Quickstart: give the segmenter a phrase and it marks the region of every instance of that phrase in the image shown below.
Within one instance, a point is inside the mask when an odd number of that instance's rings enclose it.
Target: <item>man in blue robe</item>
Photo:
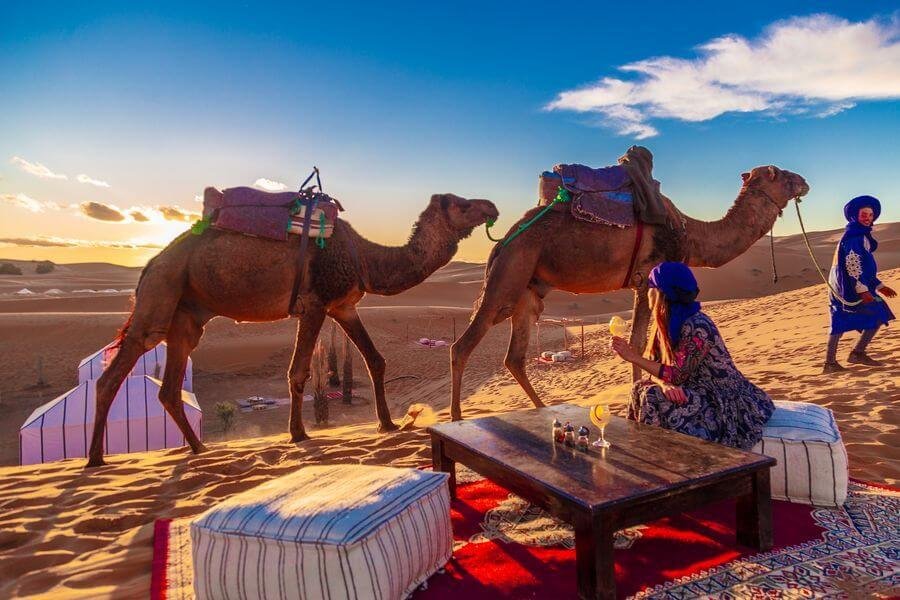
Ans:
[[[881,208],[879,200],[871,196],[858,196],[844,206],[844,213],[848,223],[843,236],[836,250],[829,278],[830,295],[831,327],[823,374],[846,370],[836,359],[837,346],[842,334],[851,330],[861,331],[862,335],[848,358],[849,363],[877,366],[883,364],[866,355],[866,348],[879,328],[895,318],[884,299],[896,297],[896,292],[878,279],[876,262],[873,254],[879,245],[871,235],[873,222],[880,216]]]

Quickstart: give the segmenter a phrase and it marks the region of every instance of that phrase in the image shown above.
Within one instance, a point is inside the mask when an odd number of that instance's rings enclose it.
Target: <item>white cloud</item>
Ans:
[[[259,178],[254,182],[254,186],[262,188],[268,191],[283,191],[288,187],[283,183],[271,180],[264,178]]]
[[[85,174],[78,174],[75,179],[80,183],[93,185],[98,187],[109,188],[110,186],[107,182],[95,179],[92,178]]]
[[[13,205],[35,213],[43,212],[48,209],[53,210],[59,210],[67,207],[54,202],[37,200],[23,193],[16,194],[0,194],[0,200],[13,204]]]
[[[154,249],[163,248],[161,244],[137,240],[116,241],[86,240],[54,237],[50,236],[37,236],[21,238],[0,238],[0,245],[42,247],[85,247],[100,248],[133,249],[149,248]]]
[[[561,92],[545,109],[597,114],[601,124],[611,127],[621,134],[643,139],[659,134],[651,122],[662,117],[691,122],[707,121],[728,112],[758,112],[774,115],[809,114],[824,118],[851,108],[861,101],[900,99],[900,24],[899,20],[852,22],[829,15],[813,15],[773,23],[758,38],[751,40],[735,35],[722,36],[700,46],[698,58],[656,57],[624,65],[618,69],[634,78],[607,77],[580,88]]]
[[[58,179],[69,179],[66,175],[52,172],[49,168],[42,164],[37,162],[33,163],[14,155],[10,160],[10,163],[15,165],[26,172],[41,178]]]

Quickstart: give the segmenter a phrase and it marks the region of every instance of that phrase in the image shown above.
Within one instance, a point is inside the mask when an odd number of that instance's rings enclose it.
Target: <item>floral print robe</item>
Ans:
[[[667,399],[659,386],[648,380],[638,382],[633,386],[628,418],[652,425],[660,426],[703,439],[746,450],[752,448],[762,437],[763,428],[774,410],[773,402],[765,392],[746,379],[736,367],[717,328],[711,319],[701,311],[685,320],[675,355],[675,364],[664,366],[660,374],[663,381],[683,388],[688,401],[678,406]]]

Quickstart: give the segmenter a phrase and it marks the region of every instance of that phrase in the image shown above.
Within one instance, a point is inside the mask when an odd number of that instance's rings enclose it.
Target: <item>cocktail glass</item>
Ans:
[[[592,443],[592,447],[603,448],[608,448],[612,445],[605,439],[605,428],[611,420],[611,416],[608,404],[599,404],[591,408],[590,416],[592,423],[600,429],[600,438]]]

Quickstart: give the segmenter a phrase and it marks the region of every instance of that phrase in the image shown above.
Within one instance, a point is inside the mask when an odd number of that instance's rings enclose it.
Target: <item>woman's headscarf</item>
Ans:
[[[873,223],[880,216],[881,210],[881,205],[879,200],[872,196],[864,195],[853,198],[844,207],[844,214],[848,222],[845,230],[847,235],[854,235],[865,236],[869,242],[870,251],[875,251],[878,245],[877,241],[871,236],[872,227],[863,225],[857,221],[859,211],[863,208],[868,207],[872,209],[874,214]]]
[[[650,272],[648,280],[649,287],[658,289],[667,300],[669,309],[669,336],[673,347],[677,344],[680,338],[681,327],[688,318],[700,311],[702,305],[696,301],[699,290],[696,279],[690,269],[684,264],[680,262],[665,262],[658,265]]]

